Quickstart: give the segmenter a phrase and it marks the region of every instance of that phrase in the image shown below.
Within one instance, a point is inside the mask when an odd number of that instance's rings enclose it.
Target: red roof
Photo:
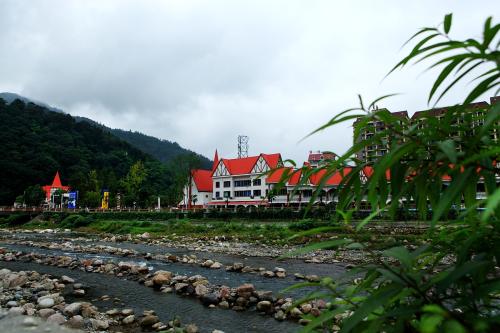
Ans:
[[[271,184],[280,182],[280,181],[284,175],[285,171],[288,170],[287,172],[291,173],[293,170],[293,168],[289,167],[284,167],[272,171],[272,172],[266,179],[266,183]]]
[[[274,154],[261,154],[257,156],[253,156],[249,157],[232,159],[220,159],[221,163],[223,163],[228,171],[231,175],[235,175],[250,174],[258,159],[262,156],[270,168],[277,168],[278,164],[281,159],[281,155],[278,153]]]
[[[197,170],[192,170],[192,176],[197,189],[201,192],[212,192],[212,172],[213,171],[209,170],[195,169]]]
[[[302,170],[297,170],[293,171],[292,167],[287,167],[283,168],[277,169],[266,179],[266,183],[271,184],[278,183],[282,178],[287,171],[290,177],[287,182],[287,185],[295,186],[300,182],[302,175]],[[344,169],[335,171],[328,179],[325,183],[325,185],[330,186],[338,186],[341,182],[344,176],[351,172],[352,168],[350,167],[345,167]],[[325,169],[322,169],[317,172],[313,174],[309,177],[309,183],[316,186],[319,185],[322,179],[327,172]]]
[[[268,203],[266,200],[254,201],[256,200],[252,201],[228,201],[226,204],[226,201],[213,201],[208,203],[208,205],[227,205],[225,204],[232,205],[243,205],[247,204],[256,205],[268,205]]]
[[[261,154],[261,155],[265,160],[269,166],[271,168],[275,168],[277,167],[280,160],[281,160],[281,155],[278,153],[274,153],[276,154]]]
[[[331,174],[327,180],[324,185],[337,186],[342,182],[343,177],[350,173],[352,169],[351,167],[345,167],[345,168],[341,170],[337,170],[332,174]],[[316,186],[320,184],[322,180],[322,178],[326,175],[327,171],[327,170],[323,169],[318,172],[314,174],[310,177],[310,180],[311,184],[316,185]]]
[[[369,178],[370,177],[373,175],[374,171],[373,167],[367,166],[366,165],[363,169],[364,174]],[[386,175],[386,179],[390,181],[390,170],[388,169],[385,174]]]
[[[253,167],[257,161],[259,157],[260,156],[255,156],[251,157],[242,158],[234,159],[222,159],[222,160],[228,171],[231,175],[247,174],[251,173],[251,171]]]

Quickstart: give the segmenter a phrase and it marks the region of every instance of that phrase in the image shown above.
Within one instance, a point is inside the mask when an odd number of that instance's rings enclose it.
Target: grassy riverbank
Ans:
[[[370,242],[374,248],[388,244],[419,243],[427,237],[425,231],[418,229],[418,224],[406,222],[380,222],[385,224],[385,228],[368,228],[357,231],[351,225],[335,224],[331,222],[311,219],[306,219],[288,222],[284,221],[255,221],[237,220],[231,221],[191,219],[173,219],[161,221],[117,219],[103,219],[93,214],[83,215],[76,214],[64,215],[41,215],[27,222],[25,217],[11,218],[3,221],[2,226],[27,229],[54,229],[58,228],[90,233],[125,234],[137,235],[149,233],[152,238],[158,237],[175,238],[181,236],[195,239],[204,239],[223,238],[227,240],[236,240],[274,245],[311,243],[331,238],[350,238],[365,242]],[[310,230],[329,226],[328,232],[317,235],[309,235],[295,236]]]

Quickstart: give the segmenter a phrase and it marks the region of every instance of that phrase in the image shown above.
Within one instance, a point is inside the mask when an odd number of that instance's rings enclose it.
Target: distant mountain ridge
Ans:
[[[135,131],[129,131],[121,129],[112,129],[93,120],[85,117],[75,116],[71,116],[78,122],[86,122],[99,127],[104,130],[107,131],[138,149],[154,157],[161,162],[165,163],[180,155],[195,153],[201,161],[201,167],[208,169],[210,169],[212,165],[212,161],[202,155],[182,147],[178,143],[160,139]],[[26,103],[32,103],[43,107],[51,111],[66,114],[63,110],[53,107],[45,103],[38,101],[14,93],[6,92],[2,92],[0,96],[3,99],[9,104],[18,99]]]
[[[13,102],[14,100],[18,99],[26,103],[31,103],[44,107],[49,110],[54,112],[63,113],[65,112],[62,110],[51,106],[43,102],[38,101],[30,98],[19,95],[15,93],[6,92],[2,92],[1,94],[0,92],[0,97],[4,100],[9,104]]]

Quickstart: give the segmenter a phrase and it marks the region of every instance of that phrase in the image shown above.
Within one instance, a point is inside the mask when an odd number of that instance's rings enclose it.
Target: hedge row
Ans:
[[[335,212],[321,206],[306,213],[304,209],[300,210],[285,209],[275,210],[268,209],[238,210],[233,211],[225,210],[202,210],[186,212],[136,212],[132,211],[94,212],[87,212],[83,211],[75,212],[82,216],[91,217],[95,220],[129,220],[152,221],[163,221],[181,219],[203,219],[229,221],[234,219],[237,220],[270,220],[295,221],[302,220],[305,216],[309,219],[327,221],[335,217]],[[56,222],[60,222],[73,213],[65,212],[43,212],[43,219]],[[401,210],[396,216],[396,220],[401,221],[407,221],[418,220],[417,212]],[[363,219],[369,215],[370,211],[358,211],[353,213],[352,220],[358,220]],[[389,217],[382,214],[375,219],[384,220],[388,220]]]

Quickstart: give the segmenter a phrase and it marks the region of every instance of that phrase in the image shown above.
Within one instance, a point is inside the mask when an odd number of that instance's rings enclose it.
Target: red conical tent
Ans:
[[[60,179],[59,172],[57,171],[53,181],[51,187],[56,188],[61,188],[62,186],[61,180]]]
[[[52,185],[47,185],[42,187],[42,188],[46,195],[46,199],[49,200],[53,189],[60,189],[64,191],[66,191],[70,190],[70,187],[68,186],[63,186],[60,177],[59,172],[57,171],[53,180]]]

